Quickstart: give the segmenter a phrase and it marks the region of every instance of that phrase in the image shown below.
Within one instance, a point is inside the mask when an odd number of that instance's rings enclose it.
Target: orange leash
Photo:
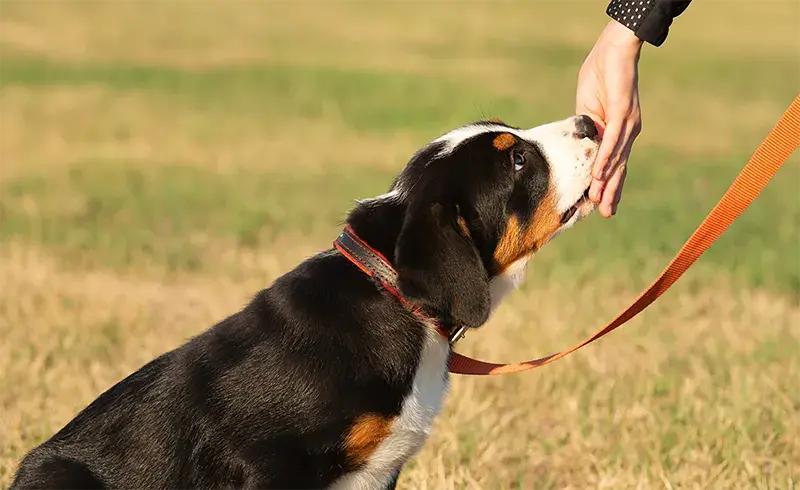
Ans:
[[[671,287],[696,260],[706,251],[752,202],[800,144],[800,95],[798,95],[734,181],[731,186],[661,274],[632,304],[603,328],[586,340],[567,350],[531,361],[508,364],[498,364],[481,361],[453,352],[450,358],[450,373],[470,375],[497,375],[525,371],[547,364],[563,357],[596,340],[632,319]]]

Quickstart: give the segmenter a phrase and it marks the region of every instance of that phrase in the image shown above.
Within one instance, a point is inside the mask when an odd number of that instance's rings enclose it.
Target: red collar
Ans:
[[[455,329],[453,334],[448,334],[441,326],[438,320],[429,316],[420,308],[412,304],[404,298],[399,289],[398,282],[398,273],[384,256],[361,239],[357,235],[348,224],[334,243],[335,248],[367,275],[371,277],[384,289],[390,293],[402,304],[420,319],[427,323],[435,324],[438,333],[448,339],[449,343],[453,344],[462,338],[466,330],[463,326]]]

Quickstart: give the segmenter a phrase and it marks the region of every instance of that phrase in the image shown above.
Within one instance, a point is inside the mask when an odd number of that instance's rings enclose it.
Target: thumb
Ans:
[[[604,174],[609,161],[620,140],[623,127],[621,122],[614,121],[608,128],[603,127],[603,131],[599,131],[602,138],[595,160],[592,173],[595,180],[605,180]]]

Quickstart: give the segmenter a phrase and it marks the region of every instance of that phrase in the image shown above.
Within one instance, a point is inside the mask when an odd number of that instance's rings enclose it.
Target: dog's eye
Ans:
[[[514,166],[515,170],[518,171],[522,169],[525,163],[524,155],[522,153],[518,152],[513,152],[512,155],[512,159]]]

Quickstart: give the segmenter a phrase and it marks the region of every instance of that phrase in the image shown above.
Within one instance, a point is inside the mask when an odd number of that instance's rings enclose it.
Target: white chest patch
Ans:
[[[385,488],[401,465],[420,450],[428,437],[440,409],[449,384],[447,365],[449,346],[448,341],[431,328],[421,357],[421,361],[415,376],[411,393],[405,399],[400,416],[393,423],[390,435],[381,443],[370,457],[365,467],[342,477],[331,486],[331,490],[372,490]]]
[[[491,312],[494,312],[505,297],[520,285],[524,281],[526,269],[530,256],[526,256],[517,260],[513,263],[501,274],[493,278],[490,282]]]

